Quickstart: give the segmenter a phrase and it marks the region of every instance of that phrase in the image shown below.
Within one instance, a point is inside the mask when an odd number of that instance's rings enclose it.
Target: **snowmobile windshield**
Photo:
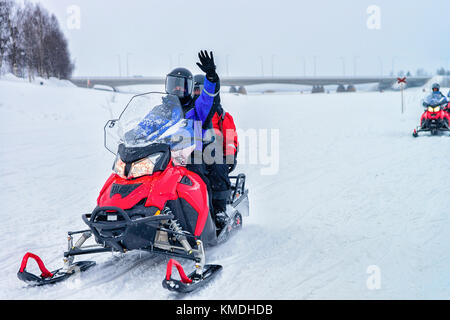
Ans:
[[[194,125],[192,120],[184,119],[184,115],[178,97],[174,95],[159,93],[148,93],[133,97],[117,120],[110,120],[105,127],[105,145],[108,150],[117,155],[118,146],[122,144],[126,147],[145,147],[152,144],[162,143],[170,146],[171,150],[189,149],[195,144],[194,139]]]
[[[445,97],[443,95],[439,94],[430,94],[430,95],[426,97],[423,101],[424,106],[428,106],[432,107],[439,106],[446,103],[447,102]]]

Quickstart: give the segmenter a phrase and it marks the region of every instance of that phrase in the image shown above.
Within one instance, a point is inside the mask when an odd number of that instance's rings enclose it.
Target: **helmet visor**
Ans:
[[[178,96],[179,98],[183,98],[188,96],[191,95],[193,87],[193,81],[194,80],[183,77],[179,77],[168,75],[166,79],[165,87],[168,94],[172,94]]]
[[[201,84],[195,84],[194,87],[194,93],[193,91],[194,96],[198,96],[200,95],[202,91],[204,86]]]

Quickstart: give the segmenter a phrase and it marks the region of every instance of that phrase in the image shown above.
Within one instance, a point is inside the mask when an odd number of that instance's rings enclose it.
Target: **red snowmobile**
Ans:
[[[413,132],[413,137],[418,137],[419,132],[429,132],[433,135],[437,135],[442,132],[450,131],[450,116],[448,112],[447,100],[442,96],[432,94],[425,98],[422,105],[426,108],[420,119],[420,125]]]
[[[210,212],[207,188],[200,176],[186,169],[186,164],[196,151],[198,139],[202,139],[201,132],[194,122],[183,118],[183,111],[176,96],[159,93],[148,93],[133,97],[121,114],[119,119],[108,121],[104,128],[105,136],[105,147],[116,155],[113,167],[114,171],[104,185],[99,194],[96,208],[90,213],[82,215],[82,219],[90,229],[68,233],[68,250],[64,254],[64,267],[51,272],[46,269],[41,259],[32,253],[28,253],[24,256],[18,275],[19,279],[34,285],[45,285],[59,282],[79,272],[83,272],[96,264],[92,261],[73,262],[76,255],[90,254],[115,251],[124,253],[136,249],[195,261],[195,270],[189,275],[185,274],[180,263],[172,259],[168,262],[166,276],[162,283],[163,287],[175,292],[189,292],[194,291],[213,278],[223,267],[219,265],[206,264],[205,247],[216,245],[228,239],[231,234],[242,227],[242,217],[248,215],[249,204],[244,173],[230,178],[233,182],[232,191],[228,203],[229,222],[223,229],[217,230]],[[42,272],[40,276],[27,272],[26,267],[29,258],[35,259]],[[179,270],[181,280],[173,279],[171,275],[173,265]],[[96,240],[94,245],[84,244],[90,238]],[[78,240],[74,242],[74,236],[79,236]]]

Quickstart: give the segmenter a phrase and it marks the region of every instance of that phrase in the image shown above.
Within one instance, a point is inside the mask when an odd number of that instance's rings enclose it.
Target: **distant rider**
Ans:
[[[434,83],[432,86],[432,94],[433,98],[439,99],[440,98],[444,98],[445,103],[449,102],[448,101],[444,94],[440,91],[440,85],[438,83]]]

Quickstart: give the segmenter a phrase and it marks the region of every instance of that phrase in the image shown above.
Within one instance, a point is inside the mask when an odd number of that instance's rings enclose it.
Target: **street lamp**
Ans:
[[[126,63],[127,73],[127,77],[129,77],[129,56],[133,54],[131,53],[127,53],[126,58]]]
[[[261,73],[264,78],[264,70],[263,57],[261,56],[259,56],[261,63]]]
[[[272,54],[271,59],[271,65],[272,77],[274,77],[274,59],[276,55],[274,54]]]
[[[314,77],[318,76],[317,75],[317,56],[313,56],[314,66]]]
[[[357,59],[359,59],[359,56],[354,56],[354,62],[353,60],[354,64],[354,75],[356,78],[357,72]]]
[[[118,62],[119,73],[119,77],[122,77],[121,64],[121,58],[119,54],[117,54]]]
[[[303,75],[306,79],[306,61],[305,57],[302,57],[303,63]]]

